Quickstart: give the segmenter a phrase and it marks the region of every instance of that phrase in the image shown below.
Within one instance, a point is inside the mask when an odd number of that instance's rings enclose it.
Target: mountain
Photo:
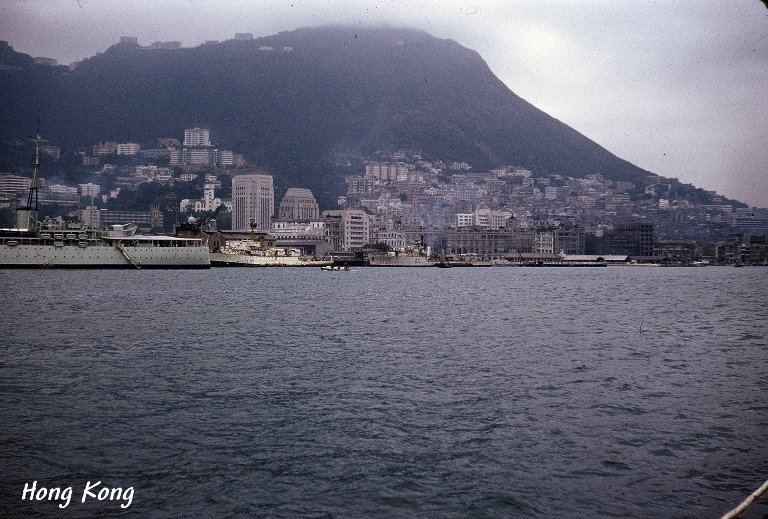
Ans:
[[[182,137],[184,128],[200,125],[209,127],[216,146],[242,153],[249,161],[295,177],[322,176],[335,157],[402,149],[420,151],[426,158],[467,161],[477,170],[505,164],[522,166],[542,174],[557,173],[579,177],[596,172],[615,180],[637,180],[651,174],[616,156],[516,95],[494,75],[479,54],[451,40],[439,39],[416,29],[323,27],[301,29],[247,41],[234,40],[178,49],[148,49],[122,42],[71,68],[38,65],[8,47],[0,50],[0,89],[4,97],[0,115],[0,141],[5,142],[31,134],[35,118],[40,115],[46,138],[65,147],[86,146],[104,140],[153,142],[160,137]]]

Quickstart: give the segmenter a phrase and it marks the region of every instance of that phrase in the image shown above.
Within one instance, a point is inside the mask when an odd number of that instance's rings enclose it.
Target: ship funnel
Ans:
[[[32,220],[31,215],[31,210],[27,208],[19,208],[16,212],[16,229],[31,229]]]

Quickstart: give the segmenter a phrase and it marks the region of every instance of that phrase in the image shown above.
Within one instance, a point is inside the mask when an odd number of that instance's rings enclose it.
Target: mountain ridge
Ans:
[[[145,141],[182,134],[183,128],[199,125],[210,127],[217,146],[242,152],[251,163],[280,171],[293,169],[296,176],[321,175],[336,155],[372,156],[375,152],[399,149],[417,150],[430,159],[467,161],[479,170],[505,164],[523,166],[539,174],[559,174],[576,177],[599,173],[612,180],[639,181],[654,174],[627,162],[518,96],[495,76],[478,52],[415,29],[329,26],[303,28],[245,41],[233,40],[178,49],[148,49],[120,42],[73,68],[28,65],[22,70],[0,70],[0,85],[11,101],[0,115],[0,136],[4,141],[28,134],[31,114],[41,114],[49,139],[70,147],[85,146],[102,140]]]

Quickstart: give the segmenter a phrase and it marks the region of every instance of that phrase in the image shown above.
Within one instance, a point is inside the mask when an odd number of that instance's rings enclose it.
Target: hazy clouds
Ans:
[[[0,39],[7,39],[19,52],[56,58],[63,64],[79,60],[104,50],[122,35],[136,36],[143,45],[155,41],[180,40],[185,46],[230,38],[236,32],[251,32],[258,37],[303,26],[333,23],[402,25],[420,28],[438,37],[450,38],[480,53],[497,76],[521,97],[585,134],[619,156],[645,169],[761,206],[768,206],[768,9],[758,0],[687,1],[574,0],[424,1],[372,1],[314,0],[286,2],[233,0],[152,0],[127,2],[118,0],[20,0],[5,2],[0,8]]]

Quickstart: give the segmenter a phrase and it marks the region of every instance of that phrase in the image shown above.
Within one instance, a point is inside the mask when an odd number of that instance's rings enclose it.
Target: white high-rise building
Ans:
[[[232,223],[232,229],[239,231],[261,230],[266,232],[270,229],[272,217],[274,213],[274,189],[272,176],[260,174],[245,174],[233,176],[232,187],[233,208]]]
[[[135,155],[139,153],[141,149],[139,144],[135,143],[118,143],[116,146],[116,151],[118,155]]]
[[[196,127],[189,129],[185,129],[184,141],[183,145],[194,147],[211,146],[209,129]]]
[[[323,212],[322,216],[326,223],[329,242],[333,245],[336,250],[350,251],[361,248],[370,242],[370,220],[368,214],[361,210],[350,209],[346,210],[328,210]]]

